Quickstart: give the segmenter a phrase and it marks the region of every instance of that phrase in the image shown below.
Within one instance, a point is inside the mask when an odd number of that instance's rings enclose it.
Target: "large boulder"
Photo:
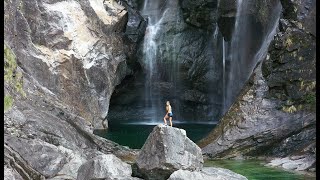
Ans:
[[[186,131],[182,129],[161,125],[157,125],[150,134],[140,152],[137,158],[136,163],[138,170],[144,178],[149,179],[167,179],[170,175],[170,174],[179,169],[195,171],[195,170],[199,170],[202,168],[203,160],[201,149],[186,136]]]
[[[180,170],[176,171],[172,174],[171,175],[168,180],[184,180],[188,179],[197,180],[241,180],[247,180],[247,178],[239,174],[235,173],[230,170],[221,168],[207,167],[202,170],[203,171],[197,172],[198,171],[193,172],[186,170]]]
[[[112,154],[107,154],[109,155],[103,155],[97,156],[94,158],[81,165],[78,171],[78,173],[77,180],[81,180],[100,179],[111,179],[109,180],[118,179],[139,179],[131,177],[132,172],[131,167],[130,165],[122,161],[118,158]]]

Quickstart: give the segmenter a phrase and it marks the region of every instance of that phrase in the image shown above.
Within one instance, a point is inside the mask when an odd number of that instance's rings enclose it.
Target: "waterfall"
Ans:
[[[223,85],[222,90],[223,88],[223,98],[222,102],[223,104],[222,108],[222,112],[225,112],[225,106],[226,102],[225,104],[226,98],[225,100],[226,96],[226,79],[225,75],[226,77],[225,70],[226,72],[225,59],[225,41],[223,37],[222,40],[222,51],[223,57],[222,55],[223,68],[222,77]]]
[[[281,6],[280,2],[273,8],[267,20],[265,27],[261,25],[260,29],[254,28],[252,20],[248,14],[249,9],[250,1],[237,0],[237,10],[235,23],[230,46],[225,58],[227,58],[222,61],[228,61],[229,67],[226,73],[227,77],[226,82],[225,96],[224,107],[224,113],[229,108],[252,73],[257,63],[263,59],[266,55],[268,47],[276,32],[280,15],[281,10]],[[257,38],[253,34],[258,32],[256,31],[260,31],[259,35],[261,39],[260,45],[256,46],[257,42]],[[224,48],[224,41],[223,46]]]
[[[141,12],[142,16],[148,19],[148,25],[147,25],[144,39],[143,44],[143,63],[145,67],[146,72],[145,91],[144,89],[145,95],[145,102],[144,106],[145,106],[144,116],[147,120],[151,119],[154,123],[160,117],[157,113],[159,104],[161,103],[158,97],[160,91],[152,87],[152,83],[157,80],[158,69],[157,62],[158,50],[158,46],[157,37],[160,26],[162,19],[162,12],[164,7],[161,3],[161,1],[145,0],[143,8]]]

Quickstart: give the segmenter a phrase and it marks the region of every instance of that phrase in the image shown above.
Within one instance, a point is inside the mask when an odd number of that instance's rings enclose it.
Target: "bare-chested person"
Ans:
[[[172,112],[172,108],[169,101],[167,101],[166,104],[166,114],[164,118],[164,122],[166,126],[167,124],[166,119],[170,118],[169,119],[171,128],[172,126],[172,119],[173,113]]]

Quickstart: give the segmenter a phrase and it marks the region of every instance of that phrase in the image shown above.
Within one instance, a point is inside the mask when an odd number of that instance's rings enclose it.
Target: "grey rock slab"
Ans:
[[[231,179],[237,180],[235,179],[240,180],[246,180],[248,179],[244,176],[236,173],[228,169],[213,167],[205,167],[202,169],[202,173],[203,172],[209,175],[214,176],[215,176],[215,175],[219,177],[219,175],[222,179],[226,178],[224,179],[233,180]]]
[[[193,142],[186,136],[186,131],[182,129],[166,126],[160,124],[153,129],[146,141],[139,154],[136,161],[139,171],[144,177],[148,178],[163,179],[168,178],[170,174],[176,170],[180,169],[191,170],[199,170],[202,168],[203,160],[201,149]]]
[[[298,156],[292,156],[294,157],[277,158],[268,163],[267,166],[280,167],[285,168],[283,169],[293,170],[302,171],[306,170],[310,168],[315,164],[316,160],[314,156],[304,156],[306,157]]]
[[[113,154],[109,154],[107,155],[103,155],[97,156],[91,160],[88,161],[81,165],[78,171],[77,180],[99,179],[128,179],[132,178],[131,176],[132,172],[131,167],[130,165],[122,161],[114,155]]]
[[[59,151],[57,147],[53,145],[43,141],[37,139],[33,140],[26,140],[21,138],[9,137],[7,142],[10,142],[10,146],[22,156],[32,168],[39,172],[43,175],[48,178],[55,176],[63,167],[66,162],[66,156],[62,153]]]
[[[16,178],[14,176],[13,170],[9,168],[6,166],[4,166],[4,180],[15,180]]]
[[[286,158],[278,158],[271,161],[268,165],[273,166],[278,166],[291,161],[290,160],[287,156]]]
[[[221,168],[207,167],[200,171],[196,171],[192,172],[187,170],[180,170],[176,171],[172,174],[171,175],[168,180],[185,180],[189,179],[196,180],[247,180],[247,178],[239,174],[235,173],[230,170]]]

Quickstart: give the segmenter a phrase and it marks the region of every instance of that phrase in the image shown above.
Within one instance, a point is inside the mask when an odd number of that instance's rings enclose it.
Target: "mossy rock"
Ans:
[[[10,83],[14,81],[15,73],[17,66],[16,59],[15,61],[15,56],[11,49],[5,44],[4,47],[4,58],[5,62],[4,65],[4,69],[5,73],[4,74],[4,78],[5,82]]]
[[[4,112],[8,111],[12,106],[13,105],[13,101],[14,101],[12,97],[9,95],[5,95],[4,100]]]
[[[16,57],[10,47],[5,44],[4,47],[4,80],[11,88],[25,97],[26,95],[24,91],[23,90],[23,76],[21,72],[17,72],[17,67]]]

